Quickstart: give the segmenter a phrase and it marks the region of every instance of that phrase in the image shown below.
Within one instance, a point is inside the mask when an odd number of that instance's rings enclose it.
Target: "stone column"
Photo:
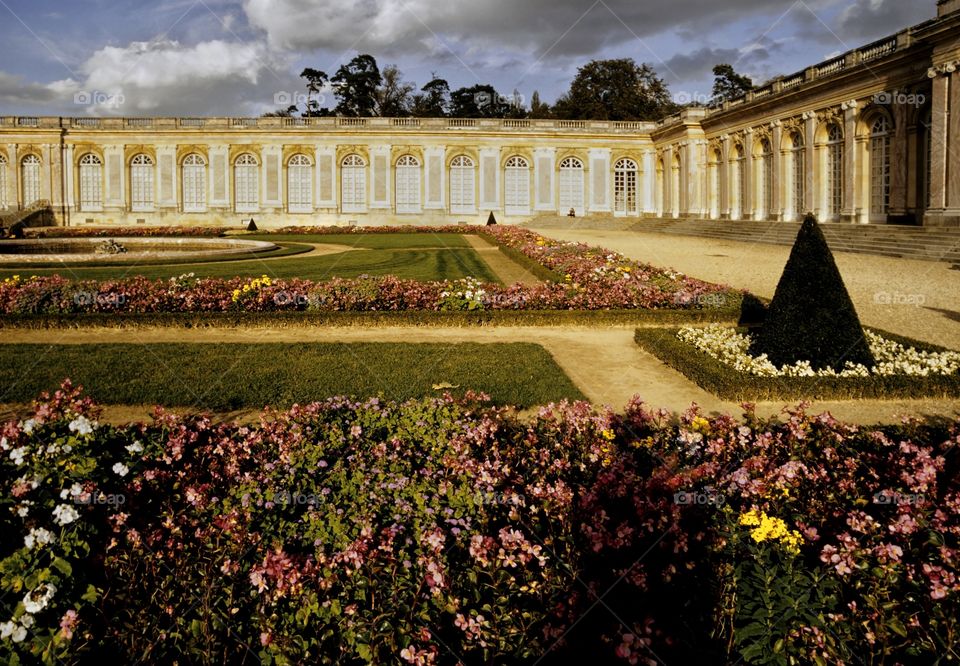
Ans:
[[[843,112],[844,136],[844,170],[843,199],[841,207],[841,220],[847,222],[860,222],[862,201],[860,201],[861,189],[858,185],[858,156],[859,148],[856,135],[856,127],[859,114],[859,107],[855,99],[841,105]]]
[[[745,153],[745,159],[743,172],[741,176],[745,181],[745,187],[741,186],[741,190],[744,194],[743,201],[741,201],[741,219],[746,220],[751,220],[756,219],[755,214],[757,208],[755,200],[755,183],[756,175],[754,171],[754,161],[753,157],[754,145],[754,132],[752,128],[745,131],[743,149]]]
[[[954,62],[947,66],[948,77],[950,96],[949,108],[950,110],[946,149],[947,165],[946,194],[946,203],[947,217],[951,218],[952,223],[960,222],[960,70],[960,62]]]
[[[773,162],[773,191],[771,199],[771,210],[767,211],[767,217],[781,222],[784,218],[784,208],[783,204],[785,200],[784,181],[783,175],[787,172],[783,167],[784,163],[784,156],[782,152],[782,123],[779,119],[770,124],[771,130],[771,158]]]
[[[814,212],[816,208],[816,194],[817,190],[816,169],[816,112],[808,111],[803,114],[804,127],[805,155],[804,163],[805,173],[805,200],[798,214],[801,218],[808,212]]]
[[[720,190],[718,194],[718,201],[719,215],[720,219],[730,219],[731,215],[730,200],[731,202],[730,189],[731,185],[729,164],[731,144],[730,137],[727,133],[720,137],[721,145],[721,158],[718,167],[721,170],[719,179],[720,185]]]

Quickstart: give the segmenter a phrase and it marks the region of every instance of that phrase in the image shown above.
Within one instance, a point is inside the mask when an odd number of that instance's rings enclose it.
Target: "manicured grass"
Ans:
[[[499,282],[495,274],[460,234],[401,234],[292,235],[262,234],[243,237],[258,240],[265,240],[302,249],[304,243],[318,243],[349,246],[358,250],[324,256],[296,256],[266,261],[259,259],[169,265],[34,269],[28,268],[0,270],[0,278],[15,275],[49,275],[60,274],[70,278],[105,280],[140,275],[151,278],[167,278],[193,272],[199,277],[258,277],[265,274],[275,278],[299,278],[322,281],[336,277],[349,278],[365,275],[388,275],[424,281],[473,277],[488,282]]]
[[[544,348],[530,343],[488,344],[325,343],[321,344],[174,344],[84,344],[80,345],[0,344],[0,402],[27,402],[41,391],[55,389],[67,376],[82,386],[100,403],[127,405],[156,404],[218,410],[269,406],[284,407],[337,395],[364,397],[379,395],[398,400],[443,394],[432,386],[443,384],[459,386],[451,391],[458,395],[469,389],[486,392],[498,403],[527,407],[565,399],[585,399]]]
[[[819,400],[960,398],[960,376],[929,375],[925,376],[813,377],[759,377],[740,372],[677,338],[678,328],[646,328],[635,330],[635,341],[639,346],[701,387],[723,399],[737,402]],[[946,351],[941,347],[927,344],[883,331],[874,330],[886,338],[924,351]]]

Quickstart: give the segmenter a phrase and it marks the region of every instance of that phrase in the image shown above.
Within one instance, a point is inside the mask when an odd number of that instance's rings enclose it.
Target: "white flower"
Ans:
[[[18,466],[23,464],[26,453],[27,452],[26,447],[19,447],[10,451],[9,457],[14,463],[14,464]]]
[[[33,626],[35,622],[35,618],[31,615],[27,614],[20,617],[20,622],[24,627],[29,628]]]
[[[9,621],[0,623],[0,639],[6,638],[10,636],[13,632],[16,625],[13,621]]]
[[[129,468],[123,464],[119,462],[113,465],[112,470],[114,472],[120,476],[125,476],[129,472]]]
[[[96,425],[83,416],[80,416],[70,422],[68,427],[70,431],[82,436],[92,433]]]
[[[6,437],[0,437],[0,449],[4,450],[5,451],[9,449],[10,448]]]
[[[34,614],[42,611],[53,597],[56,592],[56,587],[49,583],[43,583],[26,595],[23,599],[25,611],[30,614]]]
[[[66,525],[76,520],[80,515],[74,507],[64,504],[59,504],[53,511],[53,516],[56,522],[60,525]]]
[[[21,504],[16,507],[16,512],[19,517],[26,517],[29,513],[29,507],[34,503],[30,500],[26,500]]]
[[[144,450],[142,443],[136,440],[133,444],[127,446],[126,449],[131,455],[135,454],[140,453]]]
[[[28,434],[32,433],[36,425],[35,419],[29,419],[23,423],[21,427],[22,431]]]
[[[765,355],[751,356],[750,351],[751,339],[749,335],[740,334],[735,329],[714,325],[702,329],[689,327],[679,330],[677,338],[740,372],[756,376],[767,377],[785,376],[792,377],[857,377],[901,375],[913,376],[952,375],[960,371],[960,353],[948,351],[942,352],[922,352],[912,348],[907,348],[870,331],[864,332],[877,364],[872,370],[862,365],[848,362],[843,369],[838,371],[832,368],[814,370],[808,360],[777,368]]]
[[[24,538],[24,544],[28,549],[32,549],[36,545],[43,546],[52,543],[55,539],[55,535],[51,532],[43,528],[36,528],[31,530]]]

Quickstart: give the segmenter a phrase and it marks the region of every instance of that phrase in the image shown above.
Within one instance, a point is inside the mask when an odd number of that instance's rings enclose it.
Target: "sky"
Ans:
[[[666,81],[677,102],[706,101],[711,94],[713,65],[725,61],[758,83],[787,74],[936,16],[935,0],[75,0],[0,0],[0,115],[253,116],[304,100],[304,85],[298,74],[308,66],[331,74],[360,52],[374,55],[380,65],[397,64],[407,80],[422,87],[435,74],[450,81],[451,89],[491,82],[502,94],[517,92],[527,104],[534,91],[550,103],[566,90],[578,67],[592,59],[628,57],[652,65]],[[325,105],[334,106],[332,92],[324,91]]]

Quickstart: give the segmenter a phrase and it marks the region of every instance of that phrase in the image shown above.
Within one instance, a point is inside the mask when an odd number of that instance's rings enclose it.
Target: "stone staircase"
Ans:
[[[796,222],[738,221],[651,218],[629,220],[616,218],[603,220],[586,218],[563,218],[550,216],[536,219],[524,225],[547,229],[581,229],[626,231],[640,233],[657,233],[708,238],[735,242],[792,245],[801,226]],[[887,225],[861,225],[826,223],[821,225],[832,251],[858,253],[960,264],[960,229],[954,228]]]

